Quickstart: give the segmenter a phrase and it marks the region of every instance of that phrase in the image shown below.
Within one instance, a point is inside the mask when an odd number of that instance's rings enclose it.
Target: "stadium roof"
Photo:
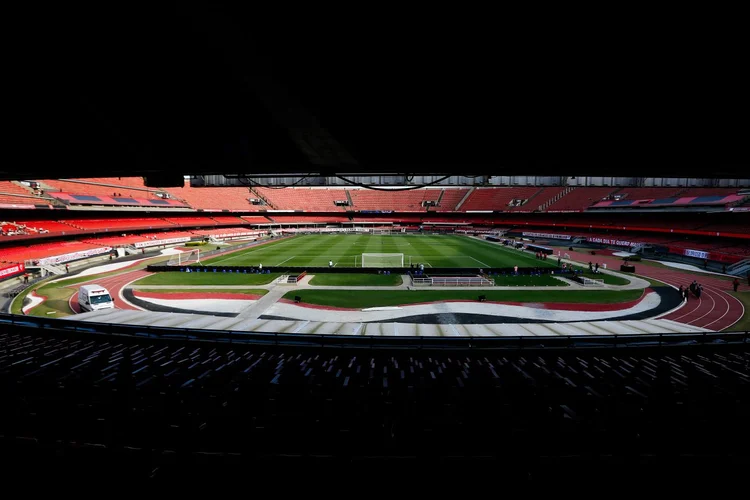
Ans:
[[[65,33],[52,48],[57,68],[49,68],[37,97],[49,94],[50,102],[42,107],[45,119],[35,123],[32,149],[21,170],[0,171],[0,178],[48,177],[50,165],[75,165],[75,172],[55,170],[57,176],[145,175],[153,179],[161,175],[261,173],[384,174],[421,173],[479,175],[621,175],[679,177],[738,177],[750,170],[746,156],[734,162],[731,148],[712,149],[684,120],[684,101],[662,95],[657,64],[652,69],[650,84],[644,86],[632,68],[607,65],[613,54],[595,53],[591,41],[568,36],[553,43],[506,27],[467,38],[444,31],[416,33],[413,26],[383,26],[369,32],[359,22],[331,30],[314,23],[296,24],[285,18],[269,29],[264,26],[268,17],[252,6],[225,8],[189,1],[178,8],[119,11],[92,23],[90,11],[66,18]],[[716,106],[738,80],[725,80]],[[586,57],[576,57],[576,46],[588,50]]]

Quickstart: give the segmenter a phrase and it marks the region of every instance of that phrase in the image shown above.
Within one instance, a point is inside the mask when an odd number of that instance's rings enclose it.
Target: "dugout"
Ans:
[[[526,248],[527,249],[534,252],[534,253],[539,252],[549,255],[552,255],[554,252],[552,248],[534,244],[528,244],[527,243]]]

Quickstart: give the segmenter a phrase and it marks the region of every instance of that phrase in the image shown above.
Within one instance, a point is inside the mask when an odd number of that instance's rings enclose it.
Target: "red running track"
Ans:
[[[697,280],[704,288],[700,299],[691,296],[687,303],[681,308],[661,317],[671,320],[716,331],[721,331],[729,328],[744,316],[744,306],[738,299],[728,293],[732,286],[730,281],[718,279],[710,275],[700,276],[672,269],[643,265],[635,262],[638,274],[661,281],[676,287],[689,285],[693,280]],[[96,279],[70,286],[77,288],[82,284],[98,283],[107,288],[115,299],[115,306],[120,309],[141,310],[119,298],[120,289],[129,283],[150,274],[142,269],[104,278]],[[622,262],[619,258],[599,255],[594,256],[576,251],[567,251],[571,259],[585,264],[590,261],[606,264],[608,268],[617,270]],[[79,312],[76,291],[69,301],[71,307],[75,312]],[[748,288],[746,284],[742,284],[740,288]]]
[[[692,295],[684,306],[675,311],[660,317],[682,323],[709,329],[715,331],[721,331],[729,328],[742,318],[744,314],[744,306],[738,299],[727,292],[732,290],[731,281],[718,279],[709,274],[699,276],[683,272],[676,268],[672,269],[658,267],[641,264],[634,262],[637,274],[662,281],[676,287],[682,286],[686,287],[695,280],[703,286],[703,292],[699,299]],[[572,260],[586,264],[590,261],[594,263],[606,264],[609,269],[618,270],[623,261],[617,257],[597,255],[593,256],[577,251],[567,251]],[[741,285],[741,289],[748,289],[747,285]]]
[[[78,303],[78,288],[83,285],[88,284],[98,284],[108,289],[114,301],[115,307],[119,309],[136,310],[143,310],[121,299],[119,294],[122,288],[131,282],[151,274],[144,270],[137,270],[102,278],[95,278],[85,282],[77,283],[67,288],[76,288],[69,300],[69,305],[74,312],[79,313],[80,309]]]
[[[143,310],[121,299],[120,294],[121,289],[131,282],[151,274],[144,270],[137,270],[102,278],[93,278],[88,281],[70,285],[69,288],[75,288],[75,291],[69,299],[69,305],[75,313],[80,313],[80,309],[78,303],[78,289],[81,285],[88,284],[98,284],[108,289],[114,300],[115,308],[131,310]],[[244,248],[239,250],[230,247],[225,250],[212,255],[211,258],[221,256],[243,250]],[[249,248],[254,248],[289,237],[282,237],[267,241]],[[143,260],[138,260],[133,265],[143,264]],[[196,248],[188,248],[192,251]],[[132,266],[127,266],[125,269]]]

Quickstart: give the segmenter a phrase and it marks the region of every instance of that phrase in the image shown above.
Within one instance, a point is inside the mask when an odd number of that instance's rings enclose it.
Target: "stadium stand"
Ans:
[[[462,212],[477,210],[491,210],[504,211],[509,210],[509,204],[514,200],[527,200],[542,190],[538,187],[514,187],[488,188],[480,187],[474,189],[460,208]]]
[[[567,188],[563,187],[544,187],[529,199],[528,202],[520,206],[510,208],[511,211],[522,212],[544,211],[548,205],[563,196]]]
[[[32,205],[46,203],[51,203],[48,198],[35,195],[32,191],[14,182],[8,181],[0,181],[0,205]]]
[[[98,230],[105,231],[112,230],[135,229],[139,228],[146,229],[150,229],[164,227],[174,227],[174,224],[169,222],[162,218],[131,218],[129,219],[67,219],[62,222],[79,229],[84,230]]]
[[[336,206],[334,201],[347,201],[348,197],[345,189],[337,188],[310,188],[306,187],[289,189],[277,189],[262,187],[254,187],[253,190],[259,194],[271,204],[273,208],[280,210],[298,210],[324,212],[329,212],[344,211],[352,207]]]
[[[421,205],[423,201],[436,201],[440,195],[441,189],[428,189],[404,191],[376,191],[365,189],[348,189],[349,193],[353,202],[353,206],[355,210],[382,210],[411,212],[426,211],[426,208]]]
[[[690,187],[692,188],[683,189],[678,192],[677,196],[682,197],[693,197],[716,196],[727,196],[736,194],[738,192],[738,188],[734,187],[730,188],[710,187]]]
[[[448,188],[444,189],[440,198],[438,207],[435,210],[439,212],[450,212],[455,211],[457,206],[468,192],[469,188]]]
[[[24,261],[67,254],[100,247],[102,246],[75,240],[64,241],[39,243],[23,246],[17,246],[0,248],[0,262],[26,262]]]
[[[164,188],[163,190],[168,193],[172,197],[183,201],[193,208],[203,210],[220,211],[224,210],[237,211],[255,211],[268,208],[252,204],[249,199],[254,197],[247,187],[192,187],[189,180],[185,180],[185,185],[181,188]]]
[[[275,213],[268,216],[273,222],[280,223],[333,223],[348,222],[350,221],[347,216],[339,215],[326,215],[316,216],[308,215],[286,214]]]
[[[629,200],[650,199],[668,198],[676,195],[685,188],[669,187],[645,187],[641,188],[633,187],[623,187],[614,194],[619,195],[621,198]]]
[[[151,240],[155,240],[171,238],[188,237],[193,237],[195,236],[193,232],[188,230],[172,230],[170,231],[148,232],[141,233],[137,236],[144,236]]]
[[[25,220],[24,221],[20,221],[16,224],[8,223],[3,225],[3,236],[9,231],[14,231],[20,234],[50,234],[75,231],[79,229],[65,222],[49,221],[39,221],[33,220],[29,221]]]
[[[248,227],[221,227],[223,228],[205,229],[200,228],[190,231],[193,235],[208,236],[217,235],[221,235],[238,234],[258,231],[259,230]]]
[[[211,218],[219,224],[229,224],[236,225],[246,223],[243,219],[238,216],[211,216]]]
[[[263,216],[240,216],[240,218],[244,221],[248,223],[255,224],[265,224],[270,222],[271,221],[267,218]]]
[[[116,197],[120,196],[132,198],[153,198],[160,190],[145,187],[142,177],[115,177],[111,178],[93,178],[62,180],[50,179],[44,179],[39,181],[42,185],[62,193],[93,196]]]
[[[607,187],[576,187],[556,201],[551,203],[546,206],[545,211],[582,211],[594,204],[601,201],[613,192],[615,188]]]
[[[179,226],[197,226],[201,225],[206,226],[211,226],[216,225],[216,221],[210,217],[174,217],[172,218],[164,218],[166,222]]]
[[[0,425],[0,451],[5,473],[38,474],[42,468],[46,477],[151,478],[220,478],[246,484],[248,462],[272,469],[318,464],[341,471],[345,464],[371,472],[372,464],[407,466],[445,463],[452,474],[476,472],[477,463],[493,467],[493,478],[547,481],[581,472],[620,479],[639,469],[639,479],[664,477],[664,466],[679,460],[680,472],[738,474],[749,453],[740,444],[750,439],[747,421],[750,416],[750,355],[746,345],[663,347],[482,351],[427,351],[413,350],[351,351],[183,342],[127,338],[95,338],[57,330],[50,336],[7,327],[0,332],[0,385],[5,388]],[[717,461],[716,455],[731,450],[730,454]]]

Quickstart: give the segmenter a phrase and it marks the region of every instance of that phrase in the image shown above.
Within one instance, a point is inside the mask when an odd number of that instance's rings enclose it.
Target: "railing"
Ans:
[[[136,340],[143,339],[168,342],[199,341],[203,343],[230,344],[269,345],[300,348],[385,349],[399,349],[412,348],[422,350],[522,350],[654,348],[677,347],[693,348],[703,346],[713,346],[721,348],[731,345],[750,345],[750,332],[710,332],[685,334],[673,333],[628,335],[582,336],[471,337],[439,337],[363,336],[250,332],[235,332],[219,330],[197,330],[139,325],[110,324],[41,317],[23,316],[0,313],[0,329],[18,334],[59,337],[65,335],[70,337],[79,336],[90,340],[99,337]]]
[[[604,284],[604,280],[602,279],[595,279],[584,277],[582,279],[582,284],[585,285],[590,285],[603,286]]]
[[[415,286],[478,286],[494,286],[495,284],[494,280],[483,278],[455,277],[438,277],[418,278],[412,276],[412,284]]]
[[[29,288],[43,280],[52,276],[48,275],[49,276],[40,276],[30,279],[27,283],[22,282],[14,288],[3,291],[3,296],[7,298],[13,299],[22,293]],[[10,312],[13,300],[9,300],[5,305],[5,312]]]

